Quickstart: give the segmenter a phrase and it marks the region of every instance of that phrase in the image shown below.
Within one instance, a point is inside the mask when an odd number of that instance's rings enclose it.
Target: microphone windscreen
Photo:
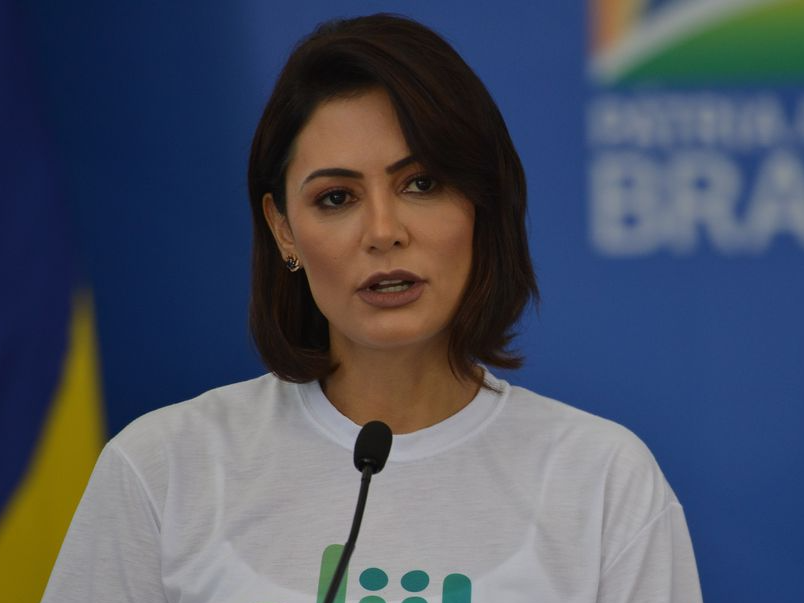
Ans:
[[[372,473],[376,474],[383,469],[389,455],[392,443],[392,433],[388,425],[380,421],[370,421],[363,426],[357,437],[354,450],[354,465],[361,473],[368,464],[372,467]]]

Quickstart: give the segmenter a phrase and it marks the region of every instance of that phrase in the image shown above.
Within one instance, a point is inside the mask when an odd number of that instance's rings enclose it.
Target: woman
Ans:
[[[381,15],[324,24],[295,49],[280,77],[255,134],[248,174],[254,225],[252,332],[271,375],[216,390],[141,418],[112,440],[103,452],[69,532],[44,601],[160,601],[286,603],[322,601],[353,507],[358,479],[349,457],[360,425],[377,418],[391,425],[395,438],[388,466],[377,479],[338,603],[412,602],[699,602],[698,578],[682,510],[647,449],[626,429],[496,379],[484,365],[513,368],[521,362],[508,348],[515,319],[538,294],[524,231],[525,187],[522,167],[497,108],[485,88],[450,46],[430,30],[403,18]]]

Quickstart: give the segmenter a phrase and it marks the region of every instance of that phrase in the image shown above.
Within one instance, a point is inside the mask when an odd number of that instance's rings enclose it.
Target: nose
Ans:
[[[396,248],[405,248],[409,242],[409,233],[403,217],[403,209],[400,205],[400,201],[391,193],[374,193],[364,203],[363,245],[364,249],[374,252],[384,252]]]

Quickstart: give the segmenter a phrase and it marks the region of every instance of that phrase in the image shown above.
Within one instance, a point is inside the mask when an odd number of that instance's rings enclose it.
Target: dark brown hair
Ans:
[[[263,216],[262,197],[270,192],[280,213],[286,212],[285,177],[294,140],[321,102],[375,88],[382,88],[389,94],[410,151],[438,182],[458,190],[475,205],[473,263],[465,293],[450,327],[449,361],[455,375],[471,379],[476,361],[508,369],[520,366],[522,359],[508,350],[516,320],[531,299],[538,305],[539,294],[529,255],[525,222],[526,186],[522,167],[498,108],[480,80],[449,44],[427,27],[407,18],[383,14],[324,23],[298,44],[281,73],[255,133],[250,156],[248,179],[254,229],[250,327],[263,361],[279,377],[296,383],[323,378],[334,370],[329,352],[328,323],[314,302],[304,273],[289,273]]]

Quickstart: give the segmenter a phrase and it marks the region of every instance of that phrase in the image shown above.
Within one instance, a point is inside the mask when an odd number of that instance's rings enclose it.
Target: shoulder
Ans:
[[[526,457],[526,469],[535,473],[549,471],[551,487],[571,498],[578,497],[591,509],[597,509],[601,528],[610,541],[621,544],[670,508],[679,504],[650,450],[638,436],[622,425],[520,387],[507,386],[505,412],[497,419],[499,433],[520,442],[519,453]]]
[[[182,437],[212,435],[253,425],[262,418],[269,419],[280,411],[286,402],[294,401],[298,396],[295,384],[282,381],[270,373],[257,378],[212,389],[194,398],[154,410],[134,420],[111,440],[112,446],[128,451],[134,451],[140,448],[148,448],[167,439],[176,442],[182,442]]]
[[[581,458],[595,459],[595,464],[615,462],[636,467],[655,467],[655,460],[651,452],[638,436],[623,425],[521,387],[509,385],[500,381],[504,387],[503,394],[506,398],[505,411],[500,418],[502,430],[536,446],[545,446],[558,453],[571,455],[576,461]]]
[[[300,401],[298,385],[280,380],[270,373],[260,377],[210,390],[192,399],[157,409],[137,418],[111,439],[107,446],[107,453],[119,457],[138,478],[155,502],[163,499],[169,485],[190,475],[211,475],[221,467],[236,464],[240,458],[247,458],[256,446],[264,446],[271,433],[280,429],[299,414]]]

